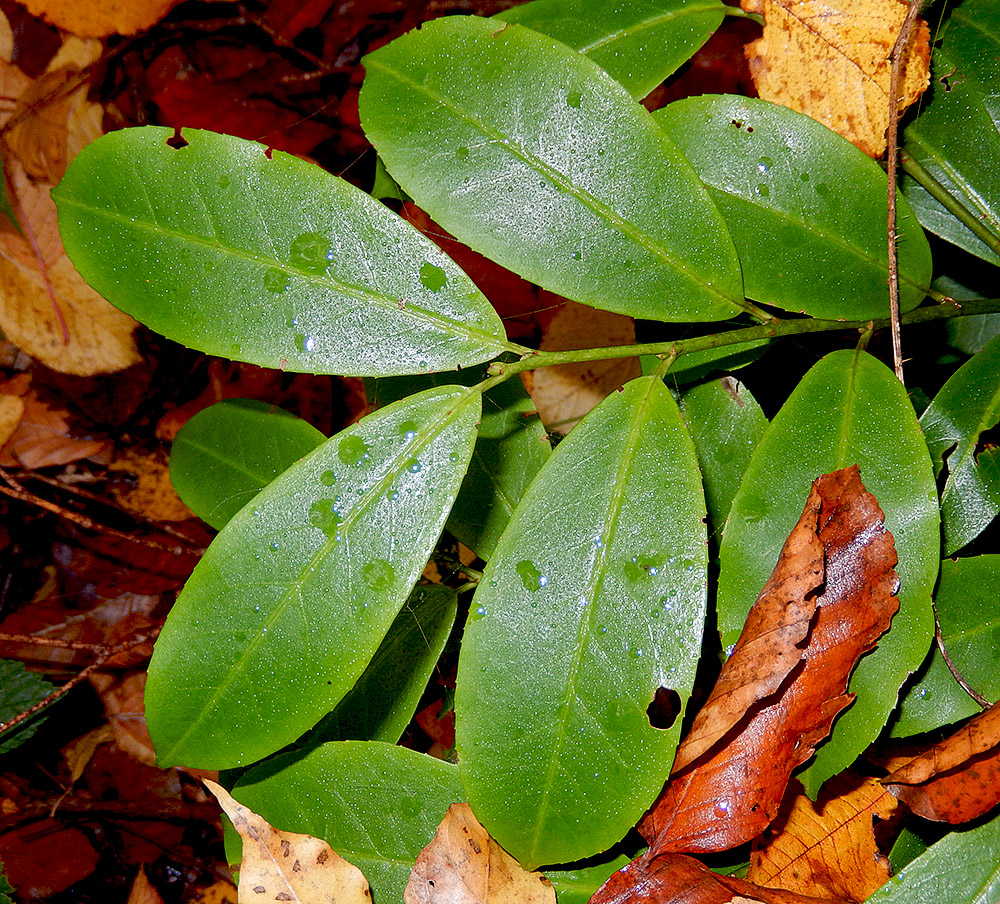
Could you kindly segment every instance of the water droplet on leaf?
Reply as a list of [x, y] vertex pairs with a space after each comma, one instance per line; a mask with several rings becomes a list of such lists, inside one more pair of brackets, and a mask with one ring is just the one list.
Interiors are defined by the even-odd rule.
[[374, 559], [362, 567], [362, 578], [368, 586], [375, 590], [385, 590], [389, 588], [395, 579], [395, 573], [393, 567], [386, 559]]
[[447, 276], [445, 272], [442, 268], [425, 261], [420, 270], [420, 282], [428, 289], [434, 292], [440, 291], [447, 284]]
[[354, 466], [359, 464], [368, 458], [369, 452], [369, 447], [358, 435], [349, 435], [341, 440], [338, 447], [338, 457], [345, 465]]
[[291, 243], [289, 257], [292, 266], [311, 274], [318, 275], [324, 274], [332, 258], [332, 251], [328, 238], [319, 232], [306, 232], [297, 236]]

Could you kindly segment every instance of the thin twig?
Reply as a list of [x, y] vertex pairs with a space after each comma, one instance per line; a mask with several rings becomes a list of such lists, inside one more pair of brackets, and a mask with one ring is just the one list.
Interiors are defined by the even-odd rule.
[[4, 733], [53, 703], [87, 678], [90, 674], [99, 669], [109, 660], [115, 656], [154, 639], [159, 634], [160, 628], [156, 627], [148, 632], [109, 648], [92, 663], [84, 668], [71, 679], [48, 695], [42, 700], [0, 725], [0, 734]]
[[100, 654], [110, 649], [109, 645], [104, 643], [89, 643], [58, 638], [49, 638], [31, 634], [0, 632], [0, 642], [7, 643], [22, 643], [35, 646], [74, 650], [92, 651]]
[[957, 682], [968, 695], [979, 705], [984, 709], [990, 708], [993, 704], [969, 685], [951, 659], [946, 647], [942, 636], [940, 624], [935, 613], [935, 636], [938, 648], [949, 670]]
[[900, 93], [903, 62], [923, 0], [910, 0], [909, 7], [890, 55], [891, 65], [889, 91], [889, 118], [887, 132], [887, 149], [888, 215], [887, 220], [890, 311], [890, 323], [895, 374], [900, 382], [904, 383], [900, 323], [899, 284], [896, 225], [896, 173], [898, 154], [898, 130]]

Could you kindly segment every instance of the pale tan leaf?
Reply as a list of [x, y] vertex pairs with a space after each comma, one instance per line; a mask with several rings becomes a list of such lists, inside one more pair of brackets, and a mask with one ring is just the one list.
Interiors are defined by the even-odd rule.
[[70, 785], [74, 784], [80, 779], [99, 746], [114, 741], [114, 736], [111, 726], [107, 724], [103, 724], [96, 728], [75, 739], [61, 749], [61, 753], [70, 774]]
[[468, 804], [458, 803], [450, 806], [434, 838], [419, 855], [404, 894], [404, 904], [556, 904], [555, 888], [539, 873], [526, 871], [492, 839], [473, 814]]
[[139, 871], [132, 885], [128, 899], [127, 904], [163, 904], [163, 899], [147, 877], [145, 873], [144, 868], [140, 866]]
[[20, 0], [30, 13], [62, 29], [80, 37], [101, 38], [115, 34], [130, 35], [151, 27], [181, 0], [78, 0]]
[[[765, 16], [764, 35], [745, 49], [752, 75], [760, 97], [808, 115], [837, 132], [874, 158], [885, 152], [889, 104], [890, 54], [909, 5], [901, 0], [741, 0], [744, 11]], [[916, 100], [929, 84], [929, 30], [921, 21], [914, 33], [903, 71], [900, 112]]]
[[369, 885], [360, 870], [334, 852], [326, 842], [308, 835], [279, 831], [234, 799], [218, 784], [206, 779], [203, 783], [215, 797], [241, 837], [243, 844], [243, 853], [238, 894], [239, 904], [281, 901], [305, 904], [371, 904]]
[[0, 394], [0, 447], [7, 443], [18, 426], [24, 412], [24, 401], [17, 395]]
[[[558, 365], [536, 369], [527, 376], [525, 384], [543, 422], [548, 429], [566, 433], [587, 413], [612, 392], [640, 374], [639, 364], [633, 356], [619, 359]], [[604, 311], [567, 301], [553, 316], [542, 337], [540, 348], [546, 351], [554, 351], [606, 346], [631, 345], [635, 342], [634, 319], [620, 314]]]

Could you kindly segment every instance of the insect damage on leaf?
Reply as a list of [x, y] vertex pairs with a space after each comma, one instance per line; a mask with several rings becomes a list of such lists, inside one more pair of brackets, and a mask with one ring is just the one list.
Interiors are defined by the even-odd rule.
[[714, 852], [729, 849], [756, 837], [774, 819], [792, 770], [809, 758], [817, 745], [829, 734], [835, 716], [852, 702], [854, 696], [846, 691], [848, 679], [860, 656], [874, 647], [898, 608], [895, 546], [892, 535], [883, 527], [884, 516], [874, 497], [864, 489], [856, 465], [816, 479], [801, 518], [784, 546], [773, 574], [748, 615], [745, 627], [711, 694], [679, 748], [670, 779], [662, 795], [638, 827], [654, 852]]

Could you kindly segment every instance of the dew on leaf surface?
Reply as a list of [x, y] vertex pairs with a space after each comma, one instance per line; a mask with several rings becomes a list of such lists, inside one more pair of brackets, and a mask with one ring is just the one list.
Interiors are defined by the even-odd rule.
[[369, 447], [358, 435], [349, 435], [341, 440], [338, 447], [338, 457], [343, 464], [351, 466], [355, 466], [368, 459], [369, 455]]
[[291, 265], [308, 273], [316, 275], [324, 274], [332, 259], [332, 251], [328, 238], [319, 232], [306, 232], [297, 236], [292, 242], [290, 247], [289, 258]]
[[338, 532], [337, 527], [342, 520], [340, 515], [335, 508], [336, 502], [332, 499], [319, 499], [310, 506], [309, 521], [311, 525], [322, 530], [328, 536], [332, 537]]
[[375, 558], [362, 567], [362, 578], [368, 586], [375, 590], [384, 590], [389, 588], [395, 580], [395, 573], [393, 567], [386, 559]]
[[[268, 270], [264, 277], [264, 285], [267, 290], [276, 294], [283, 292], [288, 286], [288, 274], [282, 270], [275, 268]], [[294, 326], [294, 322], [289, 324]]]

